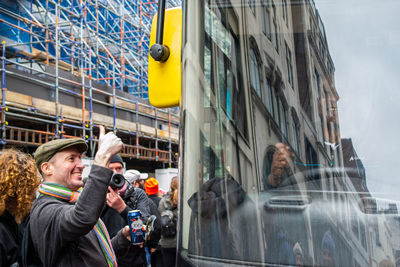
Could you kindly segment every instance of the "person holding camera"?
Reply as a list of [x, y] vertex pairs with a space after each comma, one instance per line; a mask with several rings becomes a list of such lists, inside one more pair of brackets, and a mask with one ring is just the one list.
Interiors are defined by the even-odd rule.
[[80, 155], [87, 150], [87, 143], [82, 139], [59, 139], [48, 142], [38, 147], [34, 155], [36, 163], [45, 181], [39, 187], [39, 197], [35, 200], [31, 210], [29, 225], [32, 245], [44, 266], [117, 266], [116, 260], [120, 253], [124, 253], [130, 244], [129, 226], [122, 225], [115, 237], [110, 240], [106, 227], [99, 217], [103, 208], [108, 186], [112, 173], [107, 167], [111, 157], [122, 149], [123, 145], [122, 141], [111, 132], [105, 134], [105, 130], [101, 125], [98, 148], [90, 173], [82, 193], [78, 190], [83, 186], [82, 175], [84, 167]]
[[[149, 201], [145, 192], [141, 188], [136, 188], [126, 181], [127, 180], [123, 177], [124, 167], [122, 158], [119, 154], [115, 154], [110, 160], [108, 168], [114, 172], [114, 175], [111, 181], [106, 200], [106, 204], [101, 217], [108, 229], [111, 237], [112, 237], [118, 233], [119, 229], [128, 223], [128, 219], [127, 215], [130, 210], [140, 210], [144, 222], [146, 222], [150, 216]], [[142, 267], [147, 265], [146, 256], [143, 243], [142, 245], [130, 245], [128, 252], [117, 260], [120, 267], [129, 266], [133, 266]]]

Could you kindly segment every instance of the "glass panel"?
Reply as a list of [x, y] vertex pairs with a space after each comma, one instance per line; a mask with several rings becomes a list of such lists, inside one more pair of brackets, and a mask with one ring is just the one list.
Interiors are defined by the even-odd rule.
[[397, 131], [400, 95], [395, 86], [400, 82], [396, 64], [400, 59], [400, 32], [398, 14], [400, 1], [355, 0], [255, 1], [232, 1], [200, 0], [184, 2], [183, 68], [181, 120], [181, 170], [180, 214], [178, 244], [178, 266], [271, 266], [400, 266], [400, 198], [398, 192], [400, 183], [395, 169], [400, 163], [397, 156], [400, 145]]

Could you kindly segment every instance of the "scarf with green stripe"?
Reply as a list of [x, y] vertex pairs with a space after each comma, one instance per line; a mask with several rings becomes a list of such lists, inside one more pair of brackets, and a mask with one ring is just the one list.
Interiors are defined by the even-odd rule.
[[[46, 182], [40, 185], [38, 190], [40, 194], [51, 196], [55, 198], [65, 200], [70, 203], [74, 203], [78, 200], [79, 192], [77, 191], [73, 191], [59, 184]], [[101, 248], [109, 266], [112, 267], [117, 267], [116, 257], [112, 247], [108, 232], [104, 224], [100, 218], [96, 224], [93, 229], [94, 229], [99, 242]]]

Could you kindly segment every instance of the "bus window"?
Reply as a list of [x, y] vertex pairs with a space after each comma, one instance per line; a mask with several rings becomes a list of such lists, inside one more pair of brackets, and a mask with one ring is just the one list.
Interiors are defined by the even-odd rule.
[[225, 0], [183, 1], [181, 129], [181, 180], [178, 247], [178, 263], [182, 266], [281, 266], [395, 266], [400, 264], [400, 225], [397, 171], [398, 161], [397, 115], [400, 111], [396, 104], [400, 96], [393, 86], [399, 83], [394, 62], [399, 58], [399, 30], [396, 18], [400, 3], [393, 1], [355, 1], [313, 0], [297, 1], [279, 0], [247, 1]]

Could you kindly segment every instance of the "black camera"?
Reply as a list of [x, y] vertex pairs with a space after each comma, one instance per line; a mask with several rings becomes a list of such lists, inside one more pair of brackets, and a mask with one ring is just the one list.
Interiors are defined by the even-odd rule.
[[112, 177], [111, 178], [109, 185], [112, 189], [120, 189], [124, 186], [125, 182], [125, 179], [123, 175], [119, 173], [114, 173]]

